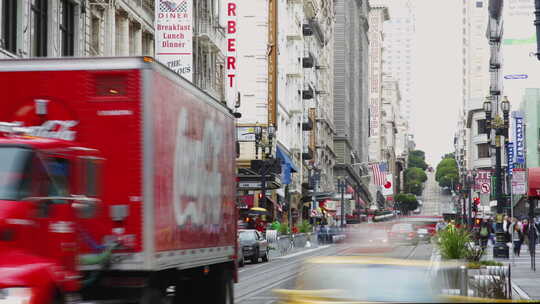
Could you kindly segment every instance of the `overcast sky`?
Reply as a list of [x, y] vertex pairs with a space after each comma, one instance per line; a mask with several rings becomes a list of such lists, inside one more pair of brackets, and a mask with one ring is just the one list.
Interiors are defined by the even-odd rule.
[[442, 155], [453, 151], [453, 138], [457, 123], [458, 113], [461, 103], [461, 83], [462, 79], [461, 70], [461, 12], [461, 1], [453, 0], [415, 0], [416, 22], [416, 34], [417, 44], [415, 74], [415, 102], [413, 102], [413, 117], [411, 122], [416, 140], [417, 148], [426, 152], [426, 159], [429, 164], [436, 166], [440, 160]]

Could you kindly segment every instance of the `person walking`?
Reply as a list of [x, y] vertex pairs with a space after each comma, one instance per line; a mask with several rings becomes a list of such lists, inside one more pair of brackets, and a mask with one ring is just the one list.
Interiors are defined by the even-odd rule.
[[505, 235], [506, 243], [511, 242], [511, 231], [510, 226], [513, 222], [515, 218], [509, 218], [506, 214], [503, 219], [503, 230]]
[[488, 239], [491, 233], [490, 229], [490, 225], [488, 223], [485, 219], [482, 219], [482, 221], [480, 225], [479, 234], [480, 243], [481, 247], [485, 249], [487, 247]]
[[514, 255], [518, 256], [519, 258], [521, 249], [521, 245], [523, 241], [523, 234], [521, 228], [521, 224], [514, 217], [512, 224], [509, 225], [509, 231], [511, 231], [511, 237], [513, 241], [513, 245]]

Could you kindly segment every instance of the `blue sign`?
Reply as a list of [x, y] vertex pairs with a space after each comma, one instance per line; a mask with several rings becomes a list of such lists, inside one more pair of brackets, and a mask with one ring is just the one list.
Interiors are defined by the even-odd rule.
[[505, 75], [504, 78], [507, 79], [527, 79], [528, 77], [528, 75], [524, 74], [516, 74], [512, 75]]
[[507, 171], [508, 175], [512, 176], [512, 170], [514, 166], [514, 144], [511, 142], [510, 141], [507, 145]]
[[515, 120], [515, 141], [516, 145], [515, 147], [516, 163], [521, 164], [525, 164], [524, 133], [523, 117], [521, 113], [516, 111], [513, 116], [514, 116]]

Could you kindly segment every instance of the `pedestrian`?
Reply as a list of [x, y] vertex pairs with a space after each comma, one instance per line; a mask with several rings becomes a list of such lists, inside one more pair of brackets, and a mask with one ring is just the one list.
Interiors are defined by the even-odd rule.
[[487, 246], [488, 239], [490, 234], [491, 233], [489, 224], [488, 223], [485, 219], [482, 219], [480, 226], [479, 234], [480, 242], [481, 247], [485, 249]]
[[509, 225], [509, 231], [511, 231], [511, 237], [513, 241], [514, 255], [518, 256], [519, 257], [520, 255], [521, 245], [523, 241], [523, 234], [521, 228], [521, 224], [516, 220], [518, 219], [513, 219], [513, 223]]
[[436, 227], [436, 232], [438, 232], [445, 229], [447, 225], [445, 221], [442, 219], [441, 219], [437, 222]]
[[509, 229], [509, 227], [512, 223], [514, 218], [509, 218], [506, 214], [503, 219], [502, 226], [505, 237], [507, 243], [510, 242], [511, 242], [511, 234], [510, 236], [511, 229]]

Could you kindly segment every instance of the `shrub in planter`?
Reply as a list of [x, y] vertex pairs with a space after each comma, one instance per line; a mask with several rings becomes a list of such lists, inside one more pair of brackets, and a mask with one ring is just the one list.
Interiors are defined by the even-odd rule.
[[312, 225], [308, 223], [310, 222], [306, 220], [305, 220], [298, 226], [299, 232], [304, 233], [308, 233], [312, 232]]
[[479, 262], [482, 257], [484, 253], [484, 249], [480, 246], [466, 246], [465, 255], [465, 259], [470, 262]]
[[445, 229], [438, 232], [438, 244], [442, 258], [447, 260], [454, 259], [465, 259], [467, 255], [468, 251], [467, 244], [471, 241], [469, 233], [465, 229], [456, 228], [452, 229]]
[[283, 235], [285, 235], [290, 233], [290, 229], [289, 229], [288, 225], [281, 223], [278, 229], [278, 232]]

